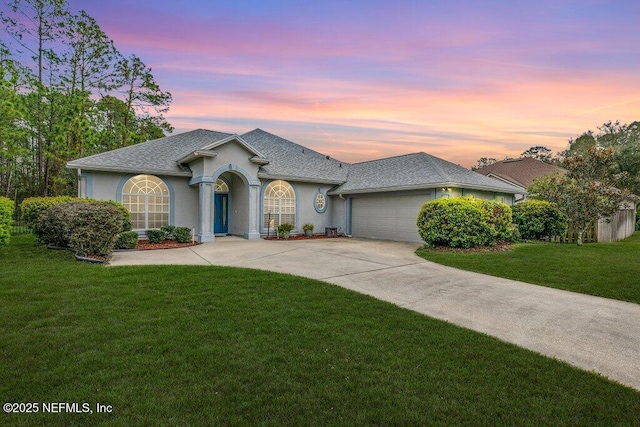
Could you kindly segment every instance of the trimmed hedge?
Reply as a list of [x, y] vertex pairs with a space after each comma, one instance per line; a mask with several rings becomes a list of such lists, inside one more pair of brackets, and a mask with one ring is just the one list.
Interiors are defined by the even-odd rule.
[[119, 234], [115, 244], [115, 249], [133, 249], [136, 247], [138, 240], [138, 233], [134, 231], [124, 231]]
[[4, 197], [0, 197], [0, 248], [8, 244], [10, 239], [12, 222], [14, 209], [14, 202], [9, 199]]
[[427, 202], [422, 207], [417, 219], [418, 231], [427, 246], [444, 246], [458, 248], [470, 248], [482, 246], [494, 246], [500, 241], [509, 241], [513, 239], [514, 229], [511, 223], [511, 209], [508, 205], [492, 201], [485, 201], [467, 198], [455, 198], [451, 199], [440, 199]]
[[84, 199], [75, 200], [56, 204], [45, 210], [36, 220], [33, 226], [34, 233], [41, 242], [61, 247], [67, 247], [75, 250], [78, 255], [83, 256], [94, 255], [104, 257], [110, 255], [125, 222], [125, 216], [122, 210], [110, 202]]
[[568, 224], [568, 218], [554, 203], [546, 201], [530, 199], [519, 203], [513, 207], [513, 219], [518, 228], [521, 238], [527, 240], [539, 240], [546, 237], [561, 236], [566, 232]]
[[109, 202], [71, 202], [55, 206], [68, 210], [70, 221], [67, 226], [69, 245], [80, 256], [96, 255], [106, 257], [112, 253], [115, 243], [122, 230], [124, 219], [124, 214], [121, 209]]
[[173, 240], [179, 243], [186, 243], [191, 241], [192, 239], [192, 232], [190, 228], [186, 227], [177, 227], [173, 229], [172, 234], [172, 240]]
[[69, 196], [58, 196], [56, 197], [33, 197], [25, 199], [20, 205], [20, 209], [22, 214], [22, 218], [30, 228], [33, 228], [41, 215], [49, 208], [57, 204], [76, 200], [77, 198]]
[[161, 243], [165, 240], [166, 236], [166, 235], [165, 231], [156, 229], [151, 229], [146, 231], [147, 236], [149, 243]]
[[165, 225], [167, 226], [163, 226], [159, 229], [162, 230], [165, 234], [165, 238], [169, 240], [173, 240], [173, 233], [176, 228], [175, 226], [171, 225]]

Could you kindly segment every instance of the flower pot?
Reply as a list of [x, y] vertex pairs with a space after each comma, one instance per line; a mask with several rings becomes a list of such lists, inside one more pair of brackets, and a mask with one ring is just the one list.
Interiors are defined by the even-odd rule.
[[304, 232], [305, 236], [310, 237], [313, 235], [313, 230], [304, 230]]
[[288, 232], [282, 232], [280, 236], [281, 238], [288, 239], [290, 236], [290, 232], [286, 231]]

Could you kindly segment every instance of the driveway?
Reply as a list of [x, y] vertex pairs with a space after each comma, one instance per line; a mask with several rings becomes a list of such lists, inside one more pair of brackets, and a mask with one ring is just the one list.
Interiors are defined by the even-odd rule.
[[110, 265], [173, 264], [234, 266], [254, 268], [292, 274], [325, 281], [464, 327], [487, 334], [528, 349], [559, 359], [586, 370], [596, 372], [640, 391], [640, 305], [553, 289], [446, 267], [422, 259], [414, 254], [417, 244], [357, 239], [324, 239], [289, 241], [246, 240], [234, 237], [224, 237], [210, 243], [189, 248], [115, 253]]

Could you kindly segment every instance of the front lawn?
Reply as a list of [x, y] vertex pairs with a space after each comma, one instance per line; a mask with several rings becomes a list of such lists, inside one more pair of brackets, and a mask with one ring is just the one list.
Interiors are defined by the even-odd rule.
[[418, 249], [417, 254], [425, 259], [448, 266], [560, 289], [631, 302], [640, 303], [640, 232], [636, 232], [633, 236], [622, 241], [613, 243], [590, 243], [579, 247], [573, 244], [545, 243], [534, 243], [516, 244], [512, 252], [445, 252], [426, 249]]
[[[49, 251], [35, 245], [31, 236], [14, 236], [9, 246], [0, 250], [0, 319], [0, 401], [39, 403], [38, 414], [0, 414], [0, 424], [21, 425], [257, 425], [365, 425], [640, 425], [640, 393], [592, 374], [506, 343], [322, 282], [287, 275], [243, 269], [199, 266], [154, 266], [109, 268], [76, 262], [68, 251]], [[71, 403], [63, 411], [88, 408], [94, 413], [43, 413], [44, 403]], [[96, 413], [97, 404], [110, 405], [111, 413]]]

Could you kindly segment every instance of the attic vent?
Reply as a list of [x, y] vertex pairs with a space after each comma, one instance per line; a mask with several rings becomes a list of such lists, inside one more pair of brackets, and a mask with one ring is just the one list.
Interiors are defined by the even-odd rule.
[[340, 163], [339, 165], [340, 169], [342, 167], [342, 163]]
[[327, 154], [326, 159], [330, 159], [330, 155], [329, 157]]
[[303, 147], [302, 152], [304, 154], [305, 154], [305, 150]]

